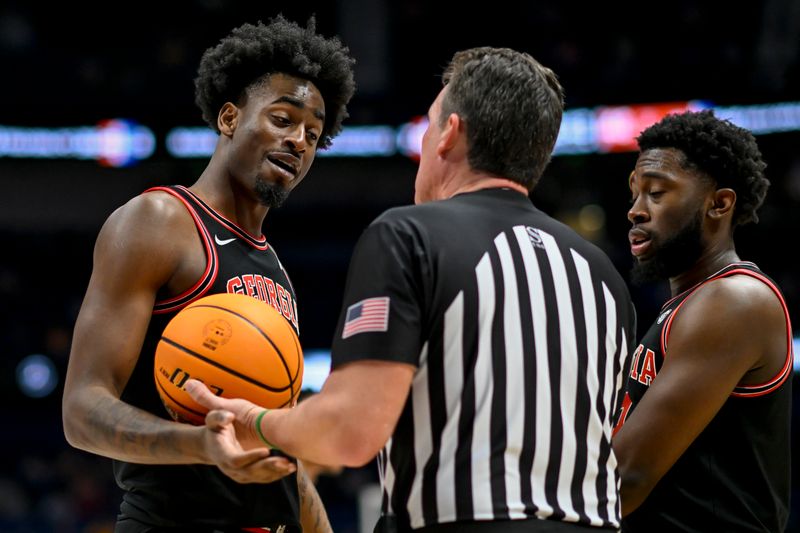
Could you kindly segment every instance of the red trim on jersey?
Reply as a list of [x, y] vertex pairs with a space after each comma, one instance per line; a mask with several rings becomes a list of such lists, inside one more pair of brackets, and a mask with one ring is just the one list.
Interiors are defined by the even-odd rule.
[[190, 203], [173, 190], [166, 187], [155, 187], [145, 191], [145, 193], [155, 191], [165, 192], [173, 196], [182, 202], [193, 219], [195, 224], [199, 231], [206, 251], [207, 262], [205, 271], [199, 280], [191, 287], [185, 291], [173, 297], [155, 302], [153, 314], [163, 314], [183, 307], [202, 296], [210, 289], [218, 274], [218, 260], [216, 249], [213, 245], [207, 229]]
[[732, 395], [736, 397], [755, 397], [762, 396], [771, 392], [777, 388], [786, 381], [791, 374], [793, 358], [793, 342], [791, 322], [786, 303], [779, 289], [766, 277], [756, 272], [745, 270], [732, 271], [732, 272], [749, 275], [760, 280], [768, 286], [778, 298], [783, 308], [785, 320], [787, 337], [787, 355], [783, 367], [775, 377], [760, 384], [737, 385]]
[[[672, 323], [678, 311], [688, 299], [688, 295], [670, 314], [667, 318], [667, 321], [661, 331], [660, 348], [664, 358], [666, 359], [667, 349], [667, 342]], [[695, 287], [692, 291], [700, 288], [705, 282], [703, 282]], [[674, 301], [674, 298], [670, 300], [670, 302]]]
[[239, 236], [243, 240], [255, 248], [261, 250], [265, 250], [270, 247], [263, 234], [259, 237], [254, 236], [220, 214], [204, 202], [195, 194], [187, 188], [182, 186], [177, 187], [190, 195], [197, 201], [199, 206], [211, 216], [232, 232]]
[[[662, 309], [687, 292], [691, 292], [672, 312], [667, 320], [667, 324], [662, 328], [661, 343], [661, 351], [665, 360], [667, 356], [667, 341], [674, 317], [694, 292], [710, 281], [721, 279], [734, 275], [746, 275], [759, 280], [768, 286], [778, 298], [782, 306], [784, 314], [787, 334], [787, 354], [783, 367], [774, 377], [760, 384], [737, 385], [731, 395], [735, 397], [744, 398], [758, 397], [771, 393], [786, 381], [791, 374], [793, 358], [793, 341], [791, 323], [786, 303], [779, 289], [769, 278], [758, 272], [742, 268], [735, 268], [721, 274], [722, 270], [718, 271], [707, 279], [670, 300]], [[736, 265], [746, 264], [755, 265], [749, 262], [743, 262]]]

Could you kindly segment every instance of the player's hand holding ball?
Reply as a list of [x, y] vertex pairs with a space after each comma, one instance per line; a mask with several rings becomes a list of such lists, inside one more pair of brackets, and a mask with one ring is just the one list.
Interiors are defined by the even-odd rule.
[[272, 482], [296, 471], [296, 465], [287, 458], [274, 454], [259, 438], [255, 430], [256, 418], [268, 408], [278, 408], [295, 405], [300, 391], [303, 373], [303, 358], [299, 340], [290, 323], [277, 311], [267, 304], [252, 297], [238, 294], [216, 294], [198, 300], [180, 311], [168, 324], [157, 347], [154, 364], [155, 383], [167, 412], [177, 421], [206, 426], [203, 444], [206, 456], [228, 476], [241, 483], [263, 483]]
[[189, 379], [185, 385], [185, 389], [197, 403], [208, 410], [205, 422], [204, 448], [211, 462], [219, 467], [221, 471], [239, 483], [269, 483], [296, 472], [297, 466], [293, 461], [283, 455], [277, 455], [255, 437], [255, 421], [260, 411], [265, 413], [265, 409], [243, 399], [227, 399], [216, 396], [200, 381]]
[[268, 410], [245, 399], [230, 399], [217, 396], [203, 383], [190, 378], [184, 386], [186, 392], [198, 404], [204, 407], [208, 412], [205, 424], [212, 429], [227, 423], [233, 423], [236, 438], [244, 450], [248, 450], [256, 448], [265, 449], [265, 444], [258, 435], [256, 431], [256, 423], [259, 415]]
[[269, 409], [295, 405], [300, 392], [303, 374], [303, 356], [300, 344], [294, 329], [281, 313], [266, 303], [243, 294], [216, 294], [196, 300], [182, 310], [168, 323], [156, 348], [154, 367], [155, 382], [165, 408], [175, 420], [199, 425], [203, 424], [208, 409], [194, 401], [183, 388], [188, 379], [201, 380], [215, 395], [226, 398], [242, 398]]

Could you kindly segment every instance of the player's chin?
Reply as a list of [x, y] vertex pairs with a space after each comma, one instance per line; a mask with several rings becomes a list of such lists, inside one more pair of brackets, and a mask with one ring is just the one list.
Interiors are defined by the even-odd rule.
[[279, 182], [272, 182], [264, 180], [258, 180], [256, 183], [256, 193], [263, 206], [270, 207], [280, 207], [287, 199], [291, 191], [289, 187]]

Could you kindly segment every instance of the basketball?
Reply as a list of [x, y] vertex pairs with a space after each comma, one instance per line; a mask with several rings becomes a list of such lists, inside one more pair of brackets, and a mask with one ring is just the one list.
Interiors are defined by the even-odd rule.
[[213, 393], [226, 398], [242, 398], [267, 408], [280, 408], [294, 404], [300, 391], [303, 373], [303, 355], [297, 335], [289, 322], [276, 310], [266, 303], [243, 294], [215, 294], [197, 300], [180, 311], [167, 325], [156, 348], [154, 364], [155, 384], [165, 407], [174, 420], [198, 425], [203, 424], [208, 410], [195, 402], [182, 387], [190, 377], [202, 381]]

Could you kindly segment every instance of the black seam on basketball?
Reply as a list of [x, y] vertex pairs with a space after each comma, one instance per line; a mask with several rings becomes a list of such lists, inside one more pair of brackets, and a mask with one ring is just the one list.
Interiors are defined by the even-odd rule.
[[169, 393], [165, 387], [161, 383], [157, 378], [156, 383], [159, 388], [162, 392], [167, 397], [178, 406], [188, 412], [198, 416], [205, 419], [206, 414], [195, 410], [182, 403]]
[[268, 341], [280, 358], [289, 382], [289, 388], [294, 396], [294, 388], [293, 386], [298, 376], [292, 377], [290, 370], [286, 361], [280, 350], [264, 331], [256, 324], [241, 314], [221, 306], [206, 304], [199, 304], [191, 307], [191, 309], [205, 307], [217, 309], [230, 313], [240, 318], [251, 326], [263, 337]]
[[269, 386], [226, 366], [221, 364], [171, 340], [171, 339], [162, 336], [160, 340], [215, 367], [225, 371], [237, 377], [254, 385], [272, 392], [285, 392], [288, 387], [281, 388], [277, 388]]

